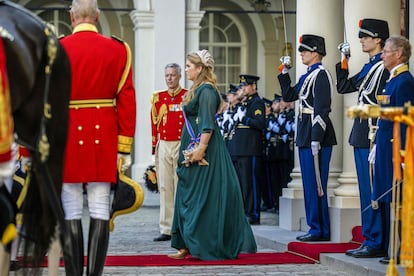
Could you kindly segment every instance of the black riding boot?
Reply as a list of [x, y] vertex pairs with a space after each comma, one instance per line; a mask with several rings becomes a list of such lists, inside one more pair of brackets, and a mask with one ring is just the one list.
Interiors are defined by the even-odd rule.
[[69, 237], [70, 237], [70, 242], [65, 242], [65, 236], [62, 241], [64, 251], [64, 255], [65, 269], [66, 275], [83, 276], [84, 256], [83, 233], [81, 220], [66, 220], [66, 225]]
[[109, 239], [109, 221], [91, 218], [90, 223], [88, 243], [87, 269], [87, 275], [91, 275], [98, 276], [102, 275], [103, 270], [105, 262], [108, 245]]

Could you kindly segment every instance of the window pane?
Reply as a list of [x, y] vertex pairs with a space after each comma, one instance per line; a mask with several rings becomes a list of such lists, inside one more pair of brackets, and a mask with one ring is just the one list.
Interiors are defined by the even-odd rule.
[[213, 47], [212, 55], [213, 55], [215, 61], [215, 65], [224, 65], [226, 64], [225, 55], [226, 55], [225, 48], [223, 47]]
[[222, 29], [228, 28], [226, 27], [232, 23], [230, 19], [226, 16], [221, 15], [219, 14], [215, 14], [214, 19], [214, 24]]
[[226, 30], [226, 34], [227, 36], [229, 41], [234, 42], [241, 42], [241, 38], [240, 33], [235, 24], [233, 24]]
[[214, 70], [217, 77], [217, 81], [219, 86], [220, 86], [220, 91], [223, 92], [225, 91], [226, 83], [226, 77], [225, 70], [226, 70], [224, 66], [215, 66], [215, 68]]
[[241, 67], [239, 66], [228, 66], [228, 79], [229, 83], [238, 84], [239, 82], [239, 76], [241, 72]]
[[200, 42], [207, 42], [209, 41], [208, 32], [208, 28], [204, 28], [200, 30]]
[[241, 51], [240, 47], [229, 47], [228, 54], [228, 63], [232, 65], [239, 65], [241, 62], [240, 57], [241, 59]]
[[214, 31], [213, 36], [214, 36], [213, 41], [216, 42], [227, 42], [226, 36], [221, 29], [215, 28], [214, 27]]

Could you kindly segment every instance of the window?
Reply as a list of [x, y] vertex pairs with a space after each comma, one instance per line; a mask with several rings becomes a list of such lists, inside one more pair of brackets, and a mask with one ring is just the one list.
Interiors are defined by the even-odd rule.
[[72, 30], [70, 16], [69, 12], [65, 10], [45, 10], [47, 11], [43, 11], [38, 14], [42, 19], [51, 24], [55, 27], [55, 31], [57, 36], [66, 35], [64, 36], [71, 34]]
[[242, 44], [240, 32], [234, 21], [224, 14], [211, 13], [207, 13], [201, 21], [200, 40], [200, 49], [208, 49], [212, 54], [215, 60], [215, 72], [217, 76], [219, 88], [221, 92], [227, 92], [230, 83], [238, 83], [241, 70]]

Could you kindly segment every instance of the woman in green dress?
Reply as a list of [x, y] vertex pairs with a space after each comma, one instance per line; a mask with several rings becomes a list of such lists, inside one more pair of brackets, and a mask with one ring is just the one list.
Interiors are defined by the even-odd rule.
[[201, 50], [187, 55], [185, 71], [189, 80], [193, 81], [193, 85], [183, 98], [183, 106], [186, 123], [183, 130], [177, 172], [179, 179], [177, 187], [172, 232], [171, 246], [179, 250], [176, 254], [167, 255], [176, 259], [184, 259], [187, 254], [203, 260], [235, 259], [240, 252], [253, 253], [257, 251], [256, 243], [250, 225], [245, 217], [241, 191], [237, 176], [218, 126], [215, 120], [215, 116], [222, 102], [217, 86], [216, 76], [213, 71], [214, 59], [207, 50]]

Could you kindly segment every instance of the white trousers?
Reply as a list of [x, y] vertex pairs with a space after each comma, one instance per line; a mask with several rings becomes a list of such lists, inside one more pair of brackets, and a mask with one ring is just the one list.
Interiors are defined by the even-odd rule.
[[[89, 213], [91, 218], [105, 220], [109, 220], [110, 204], [110, 192], [111, 184], [108, 182], [91, 182], [86, 185], [88, 207]], [[82, 218], [83, 208], [83, 183], [64, 183], [62, 188], [62, 192], [61, 197], [66, 220], [78, 220]]]
[[159, 140], [156, 159], [157, 175], [157, 180], [160, 196], [160, 218], [159, 222], [160, 226], [160, 231], [162, 234], [171, 235], [172, 222], [174, 213], [174, 208], [175, 196], [178, 179], [176, 172], [180, 145], [180, 141], [169, 141]]

